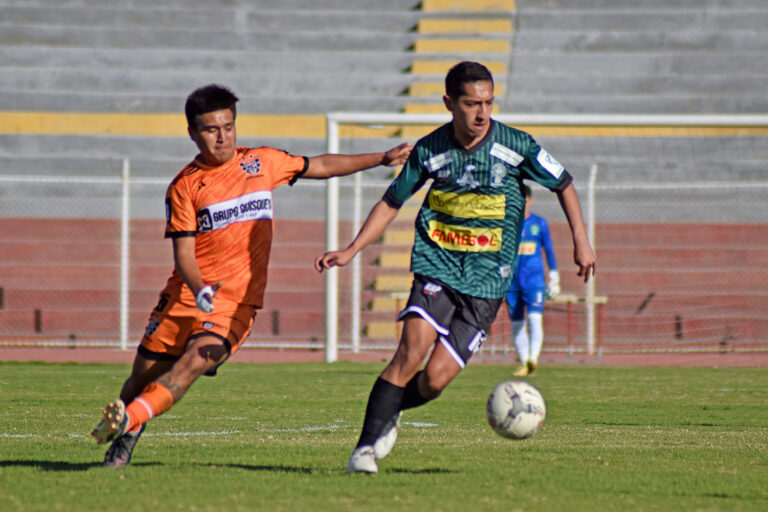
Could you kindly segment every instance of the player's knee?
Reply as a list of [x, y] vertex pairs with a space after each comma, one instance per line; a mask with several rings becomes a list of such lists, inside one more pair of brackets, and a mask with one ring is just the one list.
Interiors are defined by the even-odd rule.
[[423, 397], [430, 400], [437, 398], [450, 381], [445, 376], [439, 375], [430, 375], [426, 372], [422, 374], [419, 389], [420, 392]]

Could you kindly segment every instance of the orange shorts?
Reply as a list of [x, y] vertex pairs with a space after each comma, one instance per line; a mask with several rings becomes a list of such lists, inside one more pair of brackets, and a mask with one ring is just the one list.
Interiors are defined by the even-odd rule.
[[256, 307], [243, 305], [216, 297], [214, 299], [214, 311], [207, 313], [200, 310], [193, 304], [188, 304], [181, 301], [181, 285], [171, 280], [160, 294], [159, 302], [151, 314], [140, 346], [155, 354], [178, 358], [184, 353], [189, 342], [202, 335], [212, 334], [222, 339], [231, 355], [240, 347], [249, 333], [256, 314]]

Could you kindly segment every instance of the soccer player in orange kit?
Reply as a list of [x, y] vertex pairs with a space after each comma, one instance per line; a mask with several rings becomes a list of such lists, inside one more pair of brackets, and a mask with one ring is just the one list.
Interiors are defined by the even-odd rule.
[[166, 411], [181, 399], [195, 380], [203, 374], [214, 375], [218, 366], [237, 350], [249, 333], [257, 311], [262, 307], [273, 228], [273, 189], [284, 184], [293, 184], [299, 178], [321, 179], [345, 175], [380, 165], [398, 165], [404, 163], [411, 151], [410, 145], [402, 144], [386, 152], [350, 155], [295, 156], [270, 147], [249, 148], [236, 146], [236, 96], [226, 88], [213, 84], [194, 90], [187, 99], [185, 109], [189, 134], [201, 153], [171, 181], [166, 196], [166, 237], [172, 240], [175, 267], [152, 313], [135, 357], [131, 374], [123, 385], [119, 399], [109, 403], [104, 410], [102, 420], [92, 432], [98, 444], [112, 441], [103, 461], [106, 466], [116, 467], [129, 464], [134, 447], [148, 420]]

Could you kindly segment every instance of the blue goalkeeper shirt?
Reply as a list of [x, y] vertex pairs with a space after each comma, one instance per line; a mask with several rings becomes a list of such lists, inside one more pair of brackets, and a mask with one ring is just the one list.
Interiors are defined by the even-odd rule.
[[513, 279], [509, 290], [543, 289], [546, 285], [545, 272], [543, 257], [545, 253], [549, 270], [558, 270], [547, 220], [532, 213], [523, 223]]

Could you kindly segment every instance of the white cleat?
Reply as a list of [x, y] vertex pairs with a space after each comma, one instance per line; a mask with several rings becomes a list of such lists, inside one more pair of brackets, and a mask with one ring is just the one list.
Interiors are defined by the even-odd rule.
[[373, 446], [374, 454], [376, 460], [382, 459], [388, 456], [394, 447], [397, 440], [402, 413], [402, 411], [400, 411], [387, 423], [381, 435], [376, 440]]
[[101, 444], [111, 441], [124, 434], [127, 426], [127, 416], [125, 410], [125, 405], [123, 401], [119, 399], [109, 403], [103, 411], [102, 420], [90, 434], [96, 438], [97, 444]]
[[378, 466], [375, 459], [374, 449], [373, 446], [365, 445], [355, 449], [351, 455], [346, 467], [347, 473], [365, 473], [374, 474], [378, 472]]

